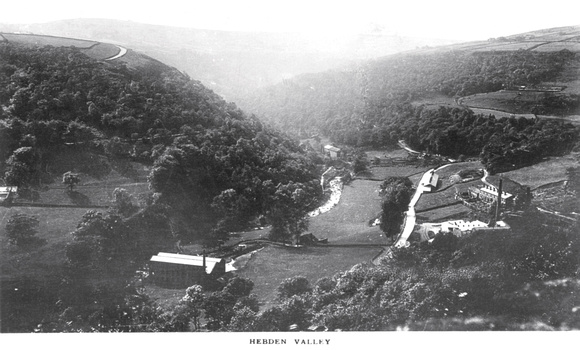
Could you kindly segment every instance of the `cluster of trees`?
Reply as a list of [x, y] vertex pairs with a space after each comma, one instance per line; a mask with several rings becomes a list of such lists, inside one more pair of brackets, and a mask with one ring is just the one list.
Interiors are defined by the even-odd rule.
[[381, 218], [380, 223], [380, 227], [387, 237], [394, 237], [401, 232], [401, 228], [404, 218], [404, 214], [407, 209], [413, 195], [413, 184], [409, 178], [405, 177], [388, 177], [380, 186], [380, 193], [383, 198]]
[[[551, 132], [555, 129], [568, 135], [575, 129], [568, 125], [563, 126], [555, 122], [541, 123], [534, 121], [496, 119], [489, 116], [477, 115], [460, 108], [438, 110], [420, 105], [422, 99], [436, 94], [456, 98], [477, 93], [491, 92], [522, 85], [531, 86], [546, 81], [554, 81], [568, 63], [579, 60], [576, 55], [566, 50], [542, 53], [521, 50], [508, 52], [467, 52], [460, 51], [423, 54], [397, 55], [359, 65], [350, 70], [303, 75], [256, 93], [255, 97], [243, 102], [244, 108], [299, 134], [318, 132], [330, 137], [334, 142], [356, 146], [390, 147], [402, 138], [418, 148], [449, 156], [478, 155], [494, 134], [508, 133], [512, 135], [497, 141], [505, 148], [505, 163], [518, 163], [526, 156], [519, 149], [529, 149], [523, 133], [533, 123], [534, 135], [541, 134], [547, 143], [561, 144], [561, 140]], [[577, 96], [548, 95], [535, 103], [537, 113], [563, 113], [577, 110]]]
[[424, 108], [417, 108], [413, 115], [409, 115], [403, 120], [396, 118], [399, 123], [389, 132], [406, 140], [411, 147], [456, 158], [463, 156], [480, 156], [483, 163], [491, 173], [506, 168], [511, 169], [531, 164], [547, 156], [563, 155], [573, 149], [578, 141], [578, 130], [571, 124], [556, 120], [542, 119], [532, 119], [509, 117], [497, 118], [492, 115], [475, 114], [470, 110], [461, 108], [439, 107], [438, 109]]

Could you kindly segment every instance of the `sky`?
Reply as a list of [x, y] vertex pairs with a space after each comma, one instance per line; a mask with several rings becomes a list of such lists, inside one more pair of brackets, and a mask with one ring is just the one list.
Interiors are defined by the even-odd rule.
[[82, 18], [109, 18], [144, 23], [204, 29], [287, 32], [307, 32], [319, 34], [340, 33], [362, 33], [377, 32], [407, 36], [462, 40], [484, 40], [492, 37], [505, 36], [540, 29], [580, 24], [580, 0], [523, 1], [519, 0], [485, 0], [479, 1], [457, 0], [253, 0], [102, 0], [98, 1], [74, 0], [34, 0], [22, 1], [12, 0], [0, 3], [0, 23], [39, 23], [65, 19]]

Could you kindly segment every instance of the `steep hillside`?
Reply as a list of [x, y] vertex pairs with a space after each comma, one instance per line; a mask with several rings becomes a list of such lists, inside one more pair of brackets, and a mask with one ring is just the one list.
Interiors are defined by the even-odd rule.
[[[55, 180], [66, 171], [77, 171], [97, 178], [107, 175], [119, 160], [137, 161], [154, 166], [149, 177], [152, 190], [162, 193], [162, 198], [195, 227], [184, 230], [207, 236], [219, 221], [222, 230], [244, 227], [249, 221], [266, 212], [266, 201], [276, 193], [276, 185], [281, 184], [310, 188], [307, 192], [314, 199], [318, 196], [317, 169], [309, 155], [299, 148], [298, 143], [255, 119], [247, 116], [233, 104], [226, 102], [210, 90], [176, 70], [147, 57], [130, 51], [117, 60], [93, 59], [90, 51], [101, 43], [70, 42], [60, 37], [60, 47], [41, 46], [28, 36], [17, 38], [6, 34], [0, 45], [0, 134], [1, 146], [0, 169], [7, 184], [34, 188]], [[237, 203], [235, 207], [225, 208], [232, 203], [222, 203], [223, 196]], [[57, 39], [49, 38], [55, 45]]]
[[315, 36], [296, 33], [231, 32], [150, 25], [125, 21], [98, 19], [75, 19], [38, 24], [20, 25], [0, 25], [0, 31], [14, 31], [88, 39], [127, 46], [174, 66], [200, 81], [223, 96], [229, 101], [237, 101], [241, 97], [257, 88], [273, 84], [301, 73], [316, 72], [334, 68], [353, 60], [373, 58], [428, 45], [444, 45], [452, 41], [426, 38], [414, 38], [377, 34]]
[[[65, 331], [104, 331], [121, 328], [127, 315], [145, 306], [135, 275], [144, 276], [147, 262], [157, 252], [177, 249], [179, 242], [212, 247], [225, 241], [231, 232], [258, 225], [272, 225], [273, 239], [288, 240], [298, 233], [300, 220], [317, 205], [321, 196], [318, 157], [303, 150], [295, 140], [243, 112], [188, 76], [145, 55], [114, 45], [64, 38], [7, 34], [0, 41], [0, 172], [2, 185], [19, 186], [16, 200], [0, 205], [0, 332]], [[80, 183], [64, 181], [76, 178], [84, 180]]]
[[[507, 45], [502, 51], [495, 41], [512, 44], [531, 41], [534, 34], [526, 34], [477, 43], [469, 43], [397, 54], [351, 66], [350, 69], [303, 75], [260, 91], [239, 104], [245, 109], [300, 135], [321, 132], [337, 142], [362, 146], [388, 146], [403, 138], [420, 149], [444, 153], [451, 156], [466, 155], [477, 155], [498, 126], [506, 127], [508, 121], [498, 115], [499, 124], [484, 131], [489, 137], [460, 139], [448, 137], [451, 133], [467, 132], [450, 120], [445, 127], [432, 121], [440, 106], [446, 107], [441, 113], [446, 115], [473, 114], [469, 109], [475, 99], [494, 94], [494, 105], [489, 102], [486, 110], [480, 102], [477, 112], [488, 116], [502, 110], [530, 114], [529, 121], [520, 121], [521, 126], [534, 124], [539, 129], [549, 128], [561, 131], [571, 128], [558, 122], [580, 114], [580, 95], [578, 91], [580, 56], [576, 53], [579, 27], [566, 27], [546, 31], [526, 50]], [[417, 122], [431, 124], [431, 129], [417, 133]], [[452, 143], [447, 151], [434, 144]], [[535, 50], [541, 47], [558, 47], [553, 50]], [[534, 115], [541, 119], [548, 119], [539, 124]], [[568, 140], [572, 148], [575, 138]], [[516, 137], [515, 142], [523, 141], [521, 137]]]

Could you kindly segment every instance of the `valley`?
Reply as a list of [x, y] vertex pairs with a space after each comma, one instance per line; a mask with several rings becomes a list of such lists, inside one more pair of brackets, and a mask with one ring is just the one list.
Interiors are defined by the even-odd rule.
[[[580, 327], [575, 305], [579, 302], [580, 244], [578, 229], [580, 170], [578, 27], [564, 27], [471, 43], [419, 49], [289, 78], [271, 86], [278, 77], [240, 94], [240, 107], [223, 97], [234, 83], [217, 94], [204, 82], [139, 51], [130, 45], [32, 34], [0, 33], [0, 199], [0, 327], [2, 332], [139, 332], [339, 330], [382, 331], [406, 327], [413, 330], [568, 330]], [[151, 258], [159, 253], [177, 254], [158, 265]], [[226, 33], [205, 32], [204, 46], [211, 36], [231, 40]]]

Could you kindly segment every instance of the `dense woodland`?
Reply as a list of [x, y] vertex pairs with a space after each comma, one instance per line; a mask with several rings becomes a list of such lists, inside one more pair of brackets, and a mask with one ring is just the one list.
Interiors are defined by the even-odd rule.
[[[527, 164], [548, 154], [559, 154], [575, 144], [577, 133], [575, 128], [562, 122], [499, 118], [486, 115], [476, 115], [460, 105], [440, 109], [421, 105], [420, 100], [438, 95], [458, 99], [463, 96], [525, 86], [534, 86], [543, 82], [557, 80], [568, 62], [579, 60], [576, 54], [566, 51], [543, 53], [519, 50], [511, 52], [485, 52], [479, 53], [456, 51], [425, 54], [400, 54], [361, 64], [348, 70], [302, 75], [256, 93], [254, 98], [243, 102], [243, 107], [299, 135], [321, 132], [337, 142], [350, 145], [380, 147], [393, 145], [402, 138], [418, 149], [454, 157], [461, 155], [478, 157], [485, 144], [492, 144], [482, 157], [493, 160], [492, 168]], [[580, 109], [580, 98], [575, 95], [551, 95], [543, 98], [535, 108], [543, 113], [558, 113], [564, 110], [576, 114]], [[537, 146], [554, 143], [554, 147], [547, 148]], [[505, 149], [504, 154], [498, 154], [497, 149]]]
[[[219, 233], [244, 228], [251, 220], [268, 215], [266, 203], [273, 201], [276, 196], [287, 196], [276, 186], [287, 185], [286, 192], [304, 191], [298, 206], [302, 213], [315, 206], [320, 195], [316, 158], [300, 149], [296, 141], [244, 113], [233, 104], [228, 103], [202, 85], [177, 71], [152, 60], [140, 69], [129, 69], [122, 63], [98, 62], [73, 49], [51, 47], [29, 48], [3, 43], [0, 47], [0, 143], [0, 169], [7, 184], [25, 187], [38, 187], [52, 181], [66, 171], [77, 171], [99, 178], [107, 174], [125, 160], [131, 160], [153, 165], [149, 179], [152, 190], [161, 194], [161, 201], [173, 208], [184, 225], [174, 230], [185, 238], [193, 232], [199, 236], [208, 232]], [[72, 164], [65, 159], [75, 159]]]

